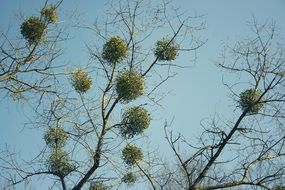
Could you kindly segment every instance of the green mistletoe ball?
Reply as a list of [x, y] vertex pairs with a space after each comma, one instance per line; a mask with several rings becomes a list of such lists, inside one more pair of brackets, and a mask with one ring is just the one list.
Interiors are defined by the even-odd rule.
[[80, 93], [84, 93], [88, 91], [91, 87], [92, 83], [92, 79], [91, 78], [88, 74], [88, 73], [81, 69], [80, 69], [71, 73], [71, 81], [72, 85], [77, 92]]
[[89, 190], [109, 190], [110, 188], [102, 182], [100, 181], [94, 181], [96, 182], [92, 182], [90, 186]]
[[40, 12], [42, 17], [43, 17], [46, 22], [50, 23], [54, 23], [58, 21], [58, 16], [56, 11], [56, 7], [54, 5], [50, 5], [42, 9], [41, 10]]
[[250, 113], [257, 113], [264, 107], [264, 103], [257, 102], [261, 95], [260, 91], [256, 89], [248, 89], [246, 90], [240, 94], [240, 98], [239, 103], [243, 111], [247, 110], [248, 108]]
[[45, 35], [45, 31], [46, 27], [44, 22], [40, 19], [32, 16], [33, 17], [30, 17], [22, 23], [21, 28], [21, 33], [24, 38], [30, 43], [28, 44], [35, 44], [40, 42], [44, 39]]
[[132, 185], [137, 181], [137, 177], [135, 173], [133, 172], [129, 172], [123, 176], [122, 181], [122, 182], [127, 184], [128, 185]]
[[144, 88], [144, 77], [140, 74], [137, 72], [133, 70], [129, 71], [125, 71], [121, 72], [117, 78], [116, 83], [116, 90], [119, 97], [121, 101], [127, 103], [135, 99], [143, 94]]
[[111, 38], [104, 44], [103, 49], [102, 58], [108, 62], [112, 64], [114, 64], [119, 63], [123, 61], [123, 59], [127, 57], [128, 49], [126, 42], [118, 36], [116, 36]]
[[128, 145], [123, 149], [122, 153], [123, 159], [126, 164], [130, 166], [131, 166], [141, 161], [143, 157], [143, 154], [140, 148], [133, 145]]
[[142, 107], [138, 106], [136, 107], [132, 107], [128, 109], [123, 113], [123, 117], [122, 124], [123, 124], [120, 129], [120, 132], [122, 136], [128, 138], [132, 138], [136, 135], [143, 133], [143, 131], [149, 127], [151, 118], [150, 119], [150, 115], [146, 109]]
[[57, 148], [53, 150], [53, 151], [50, 155], [47, 160], [47, 164], [49, 171], [59, 176], [64, 176], [68, 175], [72, 170], [73, 172], [74, 166], [70, 163], [69, 159], [68, 154], [64, 151], [58, 148]]
[[66, 145], [67, 139], [68, 137], [65, 131], [60, 127], [56, 127], [54, 128], [49, 128], [46, 132], [44, 136], [44, 139], [47, 145], [51, 148], [61, 148]]
[[175, 60], [178, 53], [179, 46], [173, 41], [164, 38], [162, 39], [157, 41], [155, 45], [154, 55], [158, 58], [159, 61], [170, 61]]
[[278, 185], [274, 187], [273, 190], [285, 190], [285, 186], [279, 185]]

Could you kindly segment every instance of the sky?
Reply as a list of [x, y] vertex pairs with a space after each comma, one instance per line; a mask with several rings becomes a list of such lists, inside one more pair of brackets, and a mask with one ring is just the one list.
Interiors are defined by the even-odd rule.
[[[221, 0], [173, 0], [174, 4], [190, 14], [203, 14], [206, 29], [200, 33], [202, 38], [207, 40], [207, 43], [197, 51], [197, 61], [194, 63], [189, 63], [192, 67], [179, 70], [177, 76], [162, 87], [162, 92], [171, 92], [162, 102], [163, 107], [156, 112], [150, 128], [147, 132], [153, 140], [153, 146], [158, 148], [163, 156], [167, 157], [169, 153], [169, 149], [165, 145], [163, 126], [165, 121], [169, 122], [173, 120], [172, 129], [178, 133], [181, 132], [189, 141], [193, 141], [198, 137], [201, 130], [200, 121], [203, 119], [210, 119], [217, 113], [221, 114], [228, 118], [232, 118], [232, 111], [235, 107], [234, 102], [230, 99], [228, 90], [222, 84], [222, 79], [225, 73], [215, 66], [223, 49], [223, 44], [226, 42], [233, 45], [235, 41], [242, 39], [248, 34], [250, 34], [247, 24], [251, 21], [253, 16], [261, 23], [274, 20], [280, 29], [280, 37], [285, 36], [285, 0]], [[28, 122], [25, 116], [30, 114], [26, 110], [25, 106], [11, 100], [0, 101], [0, 149], [8, 145], [13, 149], [20, 152], [27, 158], [39, 151], [43, 144], [42, 135], [42, 130], [37, 130], [23, 129], [23, 124]], [[19, 22], [17, 15], [21, 12], [24, 15], [28, 15], [35, 14], [45, 2], [38, 0], [0, 0], [0, 30], [4, 30], [9, 27], [14, 28], [18, 28]], [[85, 22], [92, 24], [96, 17], [104, 11], [104, 0], [64, 0], [60, 10], [62, 13], [67, 13], [71, 10], [76, 10]], [[67, 62], [78, 63], [88, 62], [88, 58], [84, 43], [89, 40], [89, 35], [75, 29], [71, 31], [73, 38], [67, 45], [65, 58]], [[11, 30], [10, 36], [20, 37], [15, 30]], [[182, 63], [186, 63], [190, 61], [186, 59], [178, 59]], [[285, 43], [283, 37], [281, 43]]]

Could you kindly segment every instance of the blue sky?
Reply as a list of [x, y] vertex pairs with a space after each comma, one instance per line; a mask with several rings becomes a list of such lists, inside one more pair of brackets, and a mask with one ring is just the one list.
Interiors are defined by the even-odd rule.
[[[200, 34], [203, 39], [207, 39], [207, 43], [197, 51], [197, 63], [189, 63], [191, 68], [183, 69], [179, 70], [178, 75], [162, 88], [163, 92], [172, 91], [162, 102], [163, 108], [156, 112], [151, 127], [147, 133], [151, 135], [152, 142], [154, 147], [159, 147], [162, 153], [166, 156], [168, 148], [163, 145], [165, 145], [163, 130], [164, 121], [170, 121], [174, 118], [172, 128], [176, 131], [182, 133], [191, 141], [197, 137], [201, 129], [200, 125], [200, 121], [205, 118], [212, 118], [216, 112], [230, 118], [235, 105], [228, 96], [229, 92], [222, 84], [222, 77], [225, 73], [221, 71], [216, 67], [215, 62], [219, 60], [219, 56], [223, 48], [223, 43], [228, 41], [230, 45], [236, 41], [242, 39], [250, 33], [247, 25], [254, 15], [260, 23], [268, 21], [274, 20], [281, 30], [280, 36], [285, 36], [285, 0], [221, 0], [174, 0], [174, 4], [191, 14], [204, 14], [204, 20], [207, 28]], [[0, 101], [0, 125], [1, 129], [0, 138], [0, 149], [2, 149], [6, 144], [20, 152], [27, 158], [40, 150], [43, 144], [42, 135], [42, 131], [26, 129], [23, 130], [23, 124], [29, 121], [23, 115], [29, 115], [25, 106], [12, 101]], [[34, 0], [1, 0], [0, 13], [0, 29], [4, 30], [9, 26], [17, 29], [19, 22], [16, 15], [21, 11], [25, 15], [35, 14], [38, 9], [42, 6], [44, 1]], [[91, 24], [94, 20], [104, 9], [104, 0], [65, 0], [60, 10], [64, 14], [71, 10], [77, 9], [78, 13], [85, 22]], [[89, 40], [90, 35], [76, 30], [72, 30], [73, 39], [69, 42], [70, 46], [66, 49], [66, 57], [63, 58], [68, 62], [77, 63], [88, 62], [87, 52], [84, 48], [84, 42]], [[10, 37], [20, 37], [16, 30], [11, 30]], [[178, 59], [183, 64], [189, 62], [189, 58]], [[281, 44], [285, 42], [283, 37]]]

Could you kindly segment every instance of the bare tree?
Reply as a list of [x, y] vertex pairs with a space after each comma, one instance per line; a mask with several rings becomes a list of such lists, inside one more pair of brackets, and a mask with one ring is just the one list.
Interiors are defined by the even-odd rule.
[[[175, 136], [166, 124], [165, 128], [166, 138], [178, 161], [177, 169], [173, 171], [170, 169], [164, 171], [170, 177], [160, 181], [159, 186], [162, 189], [185, 189], [192, 190], [197, 189], [201, 190], [226, 189], [284, 189], [285, 165], [284, 159], [285, 153], [285, 135], [284, 120], [285, 114], [284, 110], [285, 96], [284, 92], [285, 78], [285, 68], [284, 45], [279, 43], [277, 26], [273, 23], [267, 23], [260, 26], [254, 18], [250, 28], [253, 34], [242, 41], [237, 42], [235, 46], [228, 48], [229, 56], [225, 53], [223, 60], [217, 65], [228, 72], [237, 74], [239, 81], [233, 84], [225, 83], [230, 91], [238, 109], [233, 110], [234, 120], [226, 120], [222, 117], [216, 116], [211, 122], [201, 122], [205, 130], [199, 138], [199, 146], [187, 142], [187, 138], [180, 135]], [[185, 144], [194, 153], [189, 156], [181, 153], [181, 143]]]
[[55, 87], [57, 83], [56, 74], [60, 65], [54, 65], [54, 60], [62, 54], [62, 51], [58, 45], [62, 41], [66, 39], [63, 29], [59, 23], [59, 22], [56, 10], [61, 5], [62, 0], [55, 4], [49, 4], [47, 0], [41, 10], [37, 15], [39, 16], [24, 17], [20, 18], [22, 23], [19, 27], [21, 33], [22, 39], [11, 40], [11, 38], [16, 39], [10, 36], [10, 29], [8, 28], [6, 32], [1, 32], [0, 37], [0, 82], [1, 98], [11, 96], [15, 99], [34, 99], [38, 94], [41, 99], [44, 94], [51, 93], [56, 94], [56, 89]]
[[[157, 90], [170, 78], [175, 76], [175, 69], [184, 67], [173, 62], [178, 56], [178, 52], [194, 52], [205, 43], [194, 36], [195, 32], [203, 29], [200, 16], [188, 16], [176, 9], [168, 2], [164, 1], [160, 3], [141, 0], [133, 1], [110, 1], [105, 21], [100, 17], [93, 26], [81, 24], [77, 27], [91, 31], [95, 34], [95, 42], [85, 43], [90, 55], [90, 63], [69, 73], [68, 80], [70, 88], [56, 96], [43, 99], [41, 105], [37, 107], [36, 111], [38, 118], [30, 124], [45, 129], [44, 138], [46, 145], [37, 157], [28, 162], [20, 162], [15, 154], [11, 154], [10, 150], [5, 150], [0, 158], [3, 163], [0, 175], [7, 180], [4, 189], [16, 188], [20, 184], [26, 183], [33, 186], [32, 179], [44, 179], [50, 181], [49, 189], [70, 189], [74, 190], [85, 189], [99, 189], [120, 188], [124, 184], [131, 185], [138, 181], [155, 190], [157, 183], [155, 177], [158, 172], [160, 162], [146, 146], [137, 146], [146, 141], [142, 134], [150, 126], [151, 116], [148, 109], [159, 105], [161, 97], [157, 95]], [[23, 67], [27, 72], [20, 70], [21, 66], [16, 60], [11, 71], [3, 68], [3, 81], [10, 82], [14, 77], [31, 72], [26, 64], [26, 57], [24, 60]], [[67, 86], [64, 80], [58, 80], [57, 75], [52, 75], [58, 82], [57, 89], [62, 90], [61, 86]], [[156, 39], [154, 35], [160, 32], [164, 34], [160, 39]], [[46, 53], [40, 56], [44, 58], [49, 57]], [[51, 63], [55, 54], [51, 58], [48, 63]], [[39, 89], [34, 84], [33, 89]], [[38, 47], [37, 43], [31, 47]], [[12, 59], [8, 57], [3, 61]], [[51, 73], [48, 69], [47, 76]], [[191, 22], [199, 24], [195, 26]], [[9, 89], [15, 88], [12, 85]], [[29, 55], [34, 55], [34, 51]]]

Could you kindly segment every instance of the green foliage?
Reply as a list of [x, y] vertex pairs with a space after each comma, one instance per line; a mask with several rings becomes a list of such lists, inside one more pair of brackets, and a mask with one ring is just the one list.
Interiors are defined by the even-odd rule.
[[71, 163], [70, 165], [68, 154], [60, 149], [58, 148], [56, 149], [54, 149], [52, 153], [50, 155], [47, 160], [47, 164], [49, 171], [54, 173], [59, 176], [65, 176], [69, 174], [74, 168], [74, 167]]
[[45, 27], [45, 23], [41, 20], [39, 18], [35, 17], [31, 16], [33, 17], [30, 17], [22, 23], [21, 28], [21, 33], [24, 38], [30, 43], [28, 44], [35, 44], [40, 42], [44, 39], [46, 26]]
[[285, 186], [279, 185], [278, 185], [274, 187], [273, 190], [285, 190]]
[[248, 89], [246, 90], [240, 94], [240, 98], [239, 103], [243, 111], [247, 110], [248, 108], [250, 113], [259, 113], [257, 112], [261, 110], [260, 109], [264, 106], [264, 103], [257, 102], [261, 95], [260, 91], [255, 89]]
[[102, 182], [98, 181], [94, 182], [92, 182], [90, 186], [90, 190], [109, 190], [110, 188]]
[[130, 166], [131, 166], [138, 162], [142, 160], [143, 156], [143, 154], [140, 148], [139, 148], [134, 145], [128, 145], [123, 149], [122, 153], [123, 159], [126, 164]]
[[123, 182], [127, 184], [128, 185], [132, 185], [137, 181], [137, 177], [135, 173], [133, 172], [129, 172], [123, 176], [122, 181]]
[[112, 64], [114, 64], [122, 62], [125, 57], [126, 57], [128, 52], [128, 48], [126, 42], [118, 36], [110, 38], [104, 45], [103, 48], [102, 58], [108, 62]]
[[71, 81], [72, 85], [77, 92], [80, 93], [84, 93], [90, 89], [92, 84], [92, 80], [88, 73], [81, 69], [79, 69], [71, 73]]
[[177, 44], [173, 41], [171, 41], [167, 39], [163, 38], [163, 39], [157, 41], [155, 47], [154, 55], [159, 58], [158, 59], [158, 60], [163, 61], [170, 61], [175, 60], [176, 57], [178, 53], [178, 48], [179, 48], [178, 44]]
[[54, 23], [58, 21], [58, 16], [56, 11], [56, 7], [54, 5], [50, 5], [46, 7], [40, 10], [42, 11], [40, 12], [45, 21], [49, 23]]
[[135, 136], [136, 135], [143, 133], [144, 130], [147, 129], [150, 123], [151, 117], [150, 119], [150, 115], [147, 111], [147, 110], [142, 107], [136, 106], [138, 107], [132, 107], [126, 110], [123, 115], [123, 120], [122, 122], [123, 124], [120, 129], [121, 135], [124, 137], [131, 138]]
[[116, 90], [119, 97], [121, 101], [127, 103], [135, 99], [141, 95], [143, 94], [144, 88], [144, 79], [142, 75], [137, 72], [133, 70], [129, 71], [123, 71], [118, 77], [116, 81]]
[[51, 148], [61, 148], [66, 145], [67, 139], [67, 135], [65, 131], [60, 127], [57, 127], [53, 128], [49, 128], [49, 130], [45, 133], [44, 138], [45, 141], [47, 145]]

